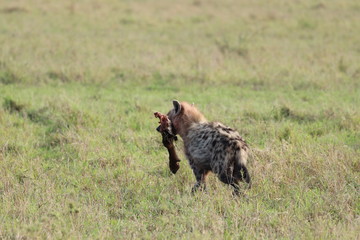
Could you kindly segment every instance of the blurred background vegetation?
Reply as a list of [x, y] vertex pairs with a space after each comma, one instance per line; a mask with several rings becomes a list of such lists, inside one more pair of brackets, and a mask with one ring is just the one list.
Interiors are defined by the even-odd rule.
[[[360, 237], [360, 44], [360, 2], [355, 0], [299, 1], [190, 0], [178, 1], [156, 0], [120, 1], [110, 0], [50, 1], [42, 0], [0, 1], [0, 239], [68, 238], [165, 239], [246, 239], [355, 239]], [[208, 194], [189, 195], [194, 178], [183, 154], [181, 140], [176, 146], [182, 160], [179, 172], [174, 176], [168, 171], [166, 150], [162, 147], [160, 135], [154, 131], [158, 121], [152, 115], [153, 111], [167, 112], [171, 107], [171, 99], [193, 102], [209, 120], [220, 121], [237, 129], [247, 140], [252, 149], [249, 167], [254, 183], [246, 198], [233, 199], [230, 189], [211, 176]]]

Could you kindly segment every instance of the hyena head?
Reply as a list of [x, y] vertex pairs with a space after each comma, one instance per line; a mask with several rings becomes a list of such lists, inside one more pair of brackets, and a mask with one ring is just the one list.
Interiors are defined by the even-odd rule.
[[174, 108], [170, 110], [168, 114], [167, 114], [173, 126], [173, 133], [175, 134], [179, 134], [184, 140], [184, 138], [187, 134], [190, 127], [193, 123], [199, 123], [208, 121], [206, 119], [195, 106], [186, 102], [181, 102], [181, 103], [175, 100], [174, 99], [173, 104]]

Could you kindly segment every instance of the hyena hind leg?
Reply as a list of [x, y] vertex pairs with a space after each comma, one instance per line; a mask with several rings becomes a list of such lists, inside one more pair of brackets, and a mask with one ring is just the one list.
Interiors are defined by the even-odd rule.
[[247, 168], [244, 166], [242, 168], [243, 172], [243, 176], [245, 180], [245, 181], [248, 185], [249, 190], [250, 189], [252, 185], [251, 178]]
[[194, 193], [198, 190], [206, 191], [206, 180], [207, 176], [210, 171], [208, 170], [201, 169], [194, 167], [193, 166], [193, 170], [196, 180], [196, 182], [193, 187], [191, 192]]
[[228, 174], [222, 173], [224, 174], [220, 174], [218, 177], [220, 181], [231, 186], [232, 186], [233, 190], [234, 190], [233, 194], [237, 196], [239, 196], [241, 194], [239, 186], [239, 180]]
[[236, 164], [235, 162], [233, 174], [237, 182], [244, 181], [248, 184], [248, 188], [250, 189], [252, 184], [251, 183], [251, 178], [247, 168], [243, 165], [239, 163], [240, 164]]

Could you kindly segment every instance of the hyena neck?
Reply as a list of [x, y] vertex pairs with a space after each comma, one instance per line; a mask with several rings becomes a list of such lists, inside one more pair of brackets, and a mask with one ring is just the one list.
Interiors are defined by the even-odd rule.
[[203, 124], [207, 123], [207, 120], [205, 118], [200, 121], [193, 122], [189, 122], [184, 124], [182, 130], [181, 128], [179, 132], [178, 130], [178, 133], [185, 143], [187, 141], [187, 137], [189, 133], [193, 127], [199, 124]]
[[203, 114], [193, 105], [186, 102], [182, 102], [181, 105], [180, 109], [176, 114], [174, 118], [174, 122], [173, 122], [177, 133], [181, 136], [181, 137], [185, 142], [186, 136], [187, 136], [190, 129], [193, 124], [206, 123], [207, 121]]

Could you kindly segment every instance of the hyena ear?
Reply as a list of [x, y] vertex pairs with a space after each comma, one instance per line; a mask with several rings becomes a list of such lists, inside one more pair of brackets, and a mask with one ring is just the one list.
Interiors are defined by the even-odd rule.
[[181, 105], [177, 100], [173, 100], [173, 104], [175, 112], [175, 115], [179, 114], [181, 110]]

